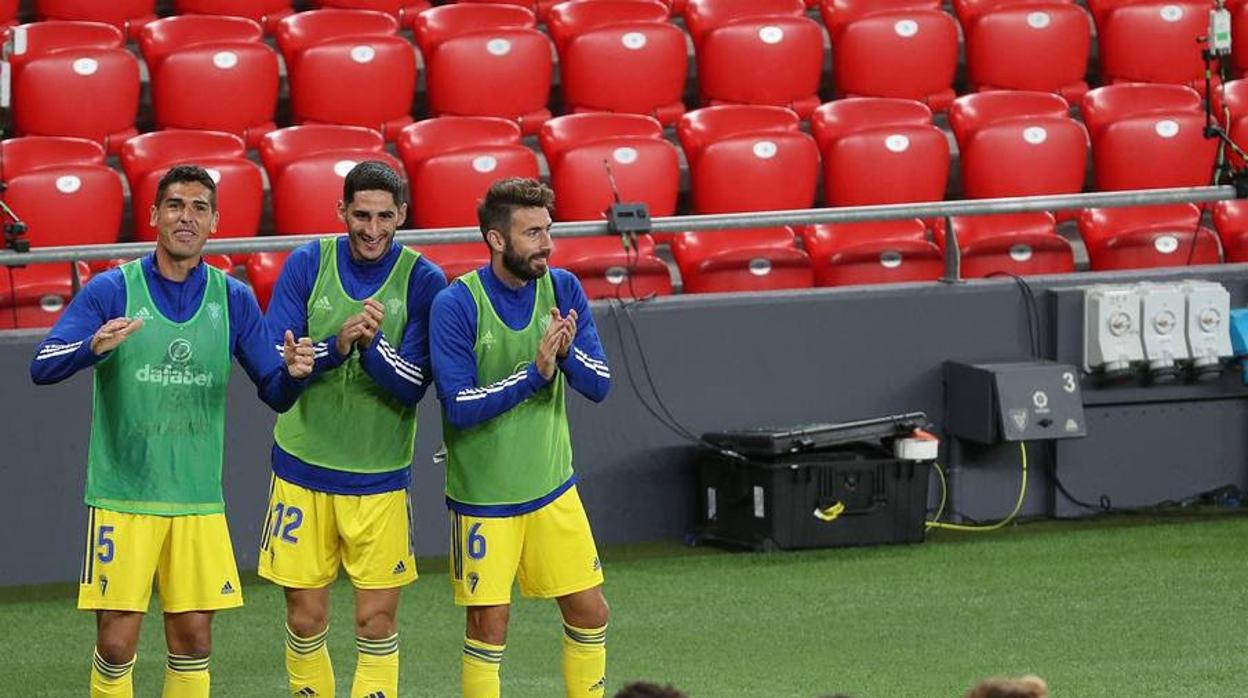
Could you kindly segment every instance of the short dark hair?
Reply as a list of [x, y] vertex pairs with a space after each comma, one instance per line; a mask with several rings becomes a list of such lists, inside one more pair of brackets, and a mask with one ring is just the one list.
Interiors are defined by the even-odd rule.
[[648, 682], [638, 681], [627, 684], [615, 694], [615, 698], [687, 698], [686, 694], [670, 685], [664, 686]]
[[484, 237], [491, 229], [506, 232], [510, 228], [512, 212], [517, 208], [544, 207], [553, 217], [554, 193], [550, 188], [538, 180], [529, 178], [506, 178], [495, 181], [491, 186], [477, 208], [477, 214], [481, 233]]
[[356, 192], [363, 191], [385, 191], [391, 193], [396, 206], [400, 206], [406, 202], [405, 190], [400, 177], [397, 172], [385, 163], [378, 161], [362, 161], [355, 165], [345, 177], [343, 185], [343, 204], [350, 204]]
[[155, 201], [157, 208], [162, 203], [169, 187], [177, 183], [199, 183], [209, 190], [209, 198], [211, 207], [215, 211], [217, 203], [217, 188], [216, 183], [208, 172], [203, 168], [196, 165], [186, 164], [175, 166], [168, 170], [164, 176], [159, 180]]

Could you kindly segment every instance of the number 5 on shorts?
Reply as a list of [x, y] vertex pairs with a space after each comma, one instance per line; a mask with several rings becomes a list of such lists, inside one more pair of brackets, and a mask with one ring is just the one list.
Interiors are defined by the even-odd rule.
[[470, 559], [476, 560], [480, 560], [484, 558], [486, 554], [486, 538], [478, 532], [482, 525], [479, 521], [473, 524], [468, 531], [467, 544], [467, 552]]

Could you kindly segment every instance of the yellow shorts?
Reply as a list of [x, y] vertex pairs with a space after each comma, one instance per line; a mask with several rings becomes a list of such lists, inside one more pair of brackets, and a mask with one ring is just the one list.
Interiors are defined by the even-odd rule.
[[417, 577], [412, 531], [410, 498], [406, 489], [370, 495], [345, 495], [315, 491], [273, 476], [265, 525], [262, 531], [258, 572], [260, 576], [287, 588], [321, 588], [335, 582], [341, 562], [354, 586], [363, 589], [385, 589], [411, 584]]
[[451, 577], [456, 605], [466, 606], [502, 605], [510, 603], [513, 581], [518, 577], [522, 594], [527, 597], [556, 598], [595, 587], [603, 584], [604, 576], [588, 520], [575, 486], [544, 507], [529, 513], [511, 517], [479, 517], [451, 512]]
[[127, 513], [88, 507], [88, 529], [78, 596], [78, 609], [147, 612], [155, 575], [164, 612], [211, 611], [237, 607], [243, 605], [242, 590], [224, 514], [165, 516]]

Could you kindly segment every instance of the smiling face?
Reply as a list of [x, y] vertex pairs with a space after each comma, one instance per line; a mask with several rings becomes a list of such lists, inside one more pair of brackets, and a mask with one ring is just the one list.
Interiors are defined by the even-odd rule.
[[184, 261], [198, 258], [202, 253], [203, 248], [209, 237], [216, 232], [219, 216], [215, 208], [212, 192], [203, 183], [193, 181], [189, 182], [173, 182], [166, 188], [163, 195], [151, 209], [150, 224], [157, 229], [157, 246], [173, 261]]
[[554, 247], [550, 232], [552, 221], [550, 214], [545, 207], [515, 207], [511, 213], [509, 230], [503, 233], [491, 230], [491, 246], [496, 255], [501, 255], [502, 266], [519, 281], [524, 282], [539, 278], [548, 272], [548, 260]]
[[339, 203], [339, 215], [347, 226], [350, 250], [353, 258], [358, 261], [370, 262], [379, 260], [389, 251], [396, 229], [405, 218], [407, 209], [406, 204], [397, 204], [391, 192], [379, 190], [364, 190], [354, 192], [351, 201]]

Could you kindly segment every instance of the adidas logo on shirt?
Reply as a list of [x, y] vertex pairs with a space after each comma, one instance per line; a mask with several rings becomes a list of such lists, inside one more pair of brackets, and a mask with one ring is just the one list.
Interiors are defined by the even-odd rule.
[[135, 314], [135, 319], [140, 319], [147, 320], [152, 318], [152, 313], [146, 306], [142, 306]]
[[481, 336], [480, 341], [482, 347], [487, 350], [493, 347], [496, 342], [491, 330], [487, 329], [485, 333]]
[[393, 569], [393, 574], [397, 575], [405, 573], [407, 570], [405, 563], [403, 561], [399, 561]]
[[332, 312], [333, 308], [332, 304], [328, 298], [329, 297], [323, 295], [315, 301], [312, 307], [312, 311], [328, 312]]
[[227, 595], [235, 593], [235, 589], [229, 580], [227, 580], [221, 589], [221, 595]]

